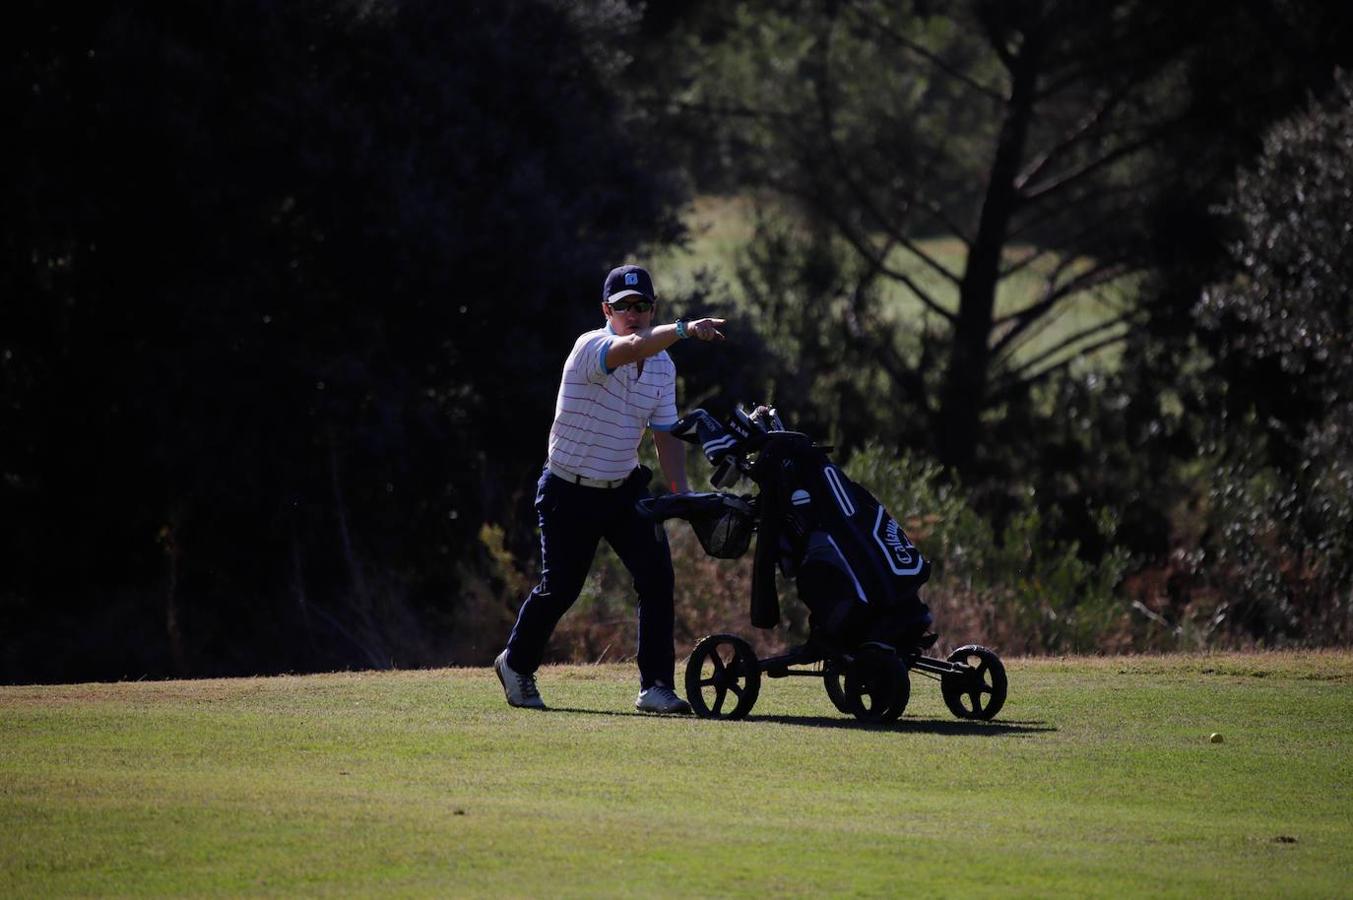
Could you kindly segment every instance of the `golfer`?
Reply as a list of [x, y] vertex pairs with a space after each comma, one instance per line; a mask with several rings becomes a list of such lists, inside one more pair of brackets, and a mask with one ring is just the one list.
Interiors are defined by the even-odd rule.
[[646, 495], [652, 472], [638, 463], [638, 449], [645, 429], [651, 430], [665, 482], [674, 492], [688, 491], [683, 444], [669, 433], [677, 421], [675, 368], [666, 350], [680, 339], [723, 341], [723, 319], [704, 318], [654, 326], [657, 300], [648, 271], [629, 264], [611, 270], [604, 282], [601, 307], [606, 326], [580, 335], [565, 362], [549, 439], [547, 464], [539, 482], [535, 503], [541, 532], [541, 578], [523, 604], [506, 646], [493, 662], [509, 705], [545, 709], [534, 678], [553, 628], [578, 597], [600, 541], [604, 537], [632, 575], [638, 595], [638, 662], [640, 681], [636, 709], [657, 713], [687, 713], [691, 706], [674, 692], [673, 571], [665, 531], [638, 516], [635, 503]]

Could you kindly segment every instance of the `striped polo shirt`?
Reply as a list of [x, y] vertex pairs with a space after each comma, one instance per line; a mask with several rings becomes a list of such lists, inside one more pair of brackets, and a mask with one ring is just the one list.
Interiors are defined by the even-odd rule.
[[638, 464], [638, 449], [645, 428], [667, 432], [677, 423], [675, 366], [665, 350], [644, 360], [642, 376], [634, 362], [609, 371], [604, 364], [604, 353], [614, 332], [608, 326], [579, 336], [565, 362], [549, 442], [548, 460], [551, 467], [571, 475], [610, 480], [626, 477]]

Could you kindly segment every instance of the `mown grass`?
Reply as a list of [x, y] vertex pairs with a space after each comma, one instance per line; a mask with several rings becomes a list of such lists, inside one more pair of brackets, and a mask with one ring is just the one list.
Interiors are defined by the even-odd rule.
[[559, 667], [542, 670], [541, 690], [556, 709], [539, 714], [507, 708], [491, 671], [465, 669], [209, 681], [0, 688], [0, 895], [267, 894], [588, 896], [861, 895], [897, 894], [1339, 896], [1353, 884], [1353, 653], [1010, 660], [1011, 699], [996, 723], [967, 725], [948, 716], [934, 684], [918, 679], [908, 715], [894, 727], [862, 727], [836, 714], [816, 680], [768, 681], [749, 721], [731, 723], [633, 714], [633, 666]]

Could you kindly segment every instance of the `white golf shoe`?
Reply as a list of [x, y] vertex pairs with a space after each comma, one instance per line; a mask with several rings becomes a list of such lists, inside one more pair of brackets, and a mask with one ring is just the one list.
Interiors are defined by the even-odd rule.
[[538, 691], [534, 675], [519, 674], [508, 666], [506, 649], [494, 659], [494, 669], [503, 687], [507, 701], [511, 706], [535, 709], [546, 709]]
[[635, 703], [635, 708], [641, 711], [648, 712], [671, 714], [686, 714], [692, 711], [688, 702], [678, 697], [672, 689], [661, 683], [656, 683], [648, 688], [640, 691]]

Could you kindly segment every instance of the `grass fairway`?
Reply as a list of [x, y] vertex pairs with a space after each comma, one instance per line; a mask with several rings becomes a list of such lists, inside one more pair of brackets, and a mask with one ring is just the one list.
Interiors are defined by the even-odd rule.
[[0, 688], [0, 896], [167, 894], [400, 894], [452, 896], [1029, 894], [1348, 897], [1353, 876], [1353, 653], [1316, 653], [1009, 661], [1010, 700], [996, 723], [964, 724], [949, 716], [933, 683], [917, 678], [907, 716], [893, 727], [861, 727], [835, 713], [816, 679], [767, 681], [750, 719], [731, 723], [632, 714], [632, 666], [546, 668], [540, 682], [550, 713], [509, 710], [489, 669], [346, 674], [262, 679]]

